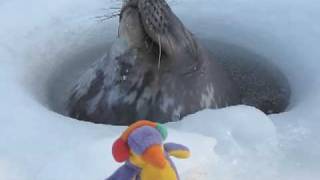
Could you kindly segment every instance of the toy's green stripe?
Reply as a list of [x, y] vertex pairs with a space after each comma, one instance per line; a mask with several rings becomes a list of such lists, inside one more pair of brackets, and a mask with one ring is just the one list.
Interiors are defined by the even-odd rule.
[[164, 141], [167, 137], [168, 135], [168, 133], [167, 128], [160, 124], [157, 124], [156, 128], [161, 134]]

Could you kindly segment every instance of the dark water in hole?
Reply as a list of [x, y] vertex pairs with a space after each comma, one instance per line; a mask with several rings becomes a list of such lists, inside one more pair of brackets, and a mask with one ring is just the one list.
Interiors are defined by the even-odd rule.
[[285, 111], [289, 104], [291, 93], [289, 82], [285, 75], [268, 59], [247, 49], [235, 45], [209, 40], [203, 40], [202, 42], [213, 55], [219, 63], [220, 62], [227, 71], [234, 83], [240, 88], [242, 99], [242, 103], [248, 105], [256, 107], [268, 114], [279, 113]]
[[64, 63], [60, 64], [56, 69], [51, 76], [49, 80], [47, 89], [49, 92], [48, 103], [49, 101], [49, 106], [53, 111], [61, 114], [65, 114], [65, 109], [66, 105], [65, 104], [70, 95], [69, 92], [73, 85], [80, 77], [91, 65], [91, 64], [97, 60], [107, 52], [111, 44], [102, 44], [82, 51], [78, 53], [73, 53], [76, 55], [68, 57], [65, 57]]
[[[271, 62], [271, 61], [249, 50], [235, 45], [214, 40], [208, 40], [200, 39], [201, 43], [213, 54], [213, 57], [225, 67], [229, 74], [232, 74], [232, 78], [242, 90], [252, 96], [252, 92], [257, 94], [253, 95], [259, 98], [269, 95], [266, 93], [275, 93], [265, 89], [270, 85], [280, 87], [284, 87], [284, 89], [290, 89], [286, 78]], [[80, 52], [74, 56], [66, 57], [63, 64], [56, 68], [56, 72], [51, 77], [48, 83], [49, 99], [48, 98], [50, 108], [56, 112], [65, 115], [66, 102], [70, 95], [69, 92], [73, 85], [78, 79], [89, 67], [92, 63], [96, 61], [106, 53], [110, 47], [111, 44], [103, 44]], [[285, 110], [289, 102], [290, 96], [290, 92], [284, 92], [281, 98], [283, 102], [278, 103], [281, 107], [277, 108], [282, 110], [278, 112], [268, 112], [271, 113], [278, 113]], [[255, 99], [244, 99], [244, 103], [248, 105], [251, 103], [255, 103]], [[264, 82], [259, 82], [259, 79], [264, 79]], [[257, 83], [262, 84], [256, 88]], [[268, 108], [269, 104], [263, 105]], [[253, 84], [255, 88], [249, 87]]]

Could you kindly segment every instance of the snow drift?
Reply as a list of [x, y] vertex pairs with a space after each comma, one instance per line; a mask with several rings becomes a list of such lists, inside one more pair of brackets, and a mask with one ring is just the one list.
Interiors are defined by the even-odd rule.
[[[172, 2], [174, 9], [182, 20], [196, 36], [206, 39], [212, 39], [236, 45], [270, 59], [287, 75], [293, 88], [291, 105], [285, 113], [268, 116], [251, 107], [239, 106], [216, 110], [206, 110], [187, 117], [181, 122], [169, 123], [169, 140], [183, 143], [191, 148], [193, 155], [189, 161], [178, 161], [177, 165], [183, 179], [209, 180], [214, 179], [226, 180], [231, 179], [306, 179], [310, 180], [319, 178], [320, 156], [319, 122], [320, 78], [318, 71], [320, 70], [318, 43], [320, 36], [320, 23], [318, 22], [320, 3], [314, 0], [301, 1], [251, 0], [230, 0], [226, 1], [206, 0], [178, 0]], [[53, 101], [58, 103], [64, 101], [63, 88], [95, 59], [106, 51], [116, 35], [117, 19], [112, 19], [103, 23], [97, 22], [94, 17], [110, 12], [102, 9], [118, 6], [119, 1], [94, 0], [89, 2], [84, 0], [73, 1], [69, 0], [46, 1], [34, 0], [27, 1], [13, 0], [0, 2], [0, 143], [0, 180], [44, 180], [103, 179], [112, 173], [119, 165], [112, 160], [111, 151], [112, 141], [116, 139], [124, 127], [116, 127], [80, 122], [58, 114], [59, 108]]]

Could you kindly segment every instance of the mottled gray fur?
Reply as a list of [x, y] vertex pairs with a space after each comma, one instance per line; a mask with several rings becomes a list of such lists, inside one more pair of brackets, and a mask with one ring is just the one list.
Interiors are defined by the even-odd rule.
[[239, 86], [229, 76], [224, 69], [207, 51], [185, 27], [173, 12], [164, 0], [128, 0], [123, 7], [121, 13], [118, 38], [112, 47], [109, 53], [91, 67], [80, 79], [73, 90], [68, 101], [68, 112], [70, 116], [79, 119], [99, 123], [122, 125], [128, 125], [140, 119], [146, 119], [161, 122], [166, 122], [178, 120], [185, 116], [206, 108], [218, 108], [233, 105], [240, 104], [242, 100]]

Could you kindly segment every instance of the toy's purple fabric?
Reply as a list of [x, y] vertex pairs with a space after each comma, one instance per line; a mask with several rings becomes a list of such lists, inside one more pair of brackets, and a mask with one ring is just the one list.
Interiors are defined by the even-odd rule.
[[140, 175], [141, 170], [140, 168], [132, 164], [128, 161], [125, 164], [119, 168], [115, 173], [105, 180], [140, 180], [139, 173]]
[[142, 126], [144, 127], [138, 128], [133, 132], [131, 134], [128, 139], [128, 143], [130, 148], [137, 154], [140, 155], [149, 147], [156, 144], [161, 145], [162, 143], [162, 138], [160, 133], [152, 127], [146, 126]]
[[[124, 165], [119, 168], [113, 175], [106, 179], [104, 180], [140, 180], [140, 176], [139, 175], [141, 171], [142, 170], [138, 167], [130, 163], [130, 161], [127, 161]], [[180, 180], [180, 178], [177, 172], [177, 170], [173, 162], [169, 156], [167, 151], [166, 153], [166, 157], [169, 162], [176, 173], [177, 177], [177, 180]], [[165, 145], [173, 145], [172, 148], [177, 147], [183, 147], [185, 146], [173, 143], [168, 143]], [[174, 150], [178, 150], [180, 149], [176, 149]]]
[[165, 151], [169, 153], [172, 151], [182, 150], [183, 151], [189, 151], [189, 149], [187, 147], [180, 144], [172, 143], [165, 143], [164, 146]]

